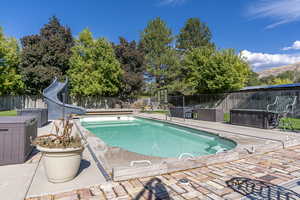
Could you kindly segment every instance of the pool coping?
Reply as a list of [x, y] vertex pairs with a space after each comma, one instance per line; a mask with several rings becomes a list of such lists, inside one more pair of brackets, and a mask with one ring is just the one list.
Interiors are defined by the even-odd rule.
[[[215, 129], [200, 127], [188, 124], [184, 124], [174, 121], [168, 121], [156, 118], [137, 115], [129, 115], [131, 116], [154, 120], [177, 125], [207, 132], [220, 136], [220, 137], [234, 141], [237, 145], [234, 149], [221, 153], [196, 157], [192, 159], [186, 159], [180, 160], [177, 158], [165, 158], [157, 159], [157, 157], [147, 156], [131, 152], [121, 148], [111, 147], [106, 144], [106, 143], [84, 127], [83, 127], [78, 119], [74, 120], [76, 126], [88, 143], [90, 150], [95, 160], [99, 159], [98, 161], [102, 168], [101, 173], [108, 175], [110, 175], [113, 181], [121, 181], [131, 179], [158, 175], [200, 167], [206, 166], [218, 163], [228, 162], [245, 158], [254, 155], [261, 154], [272, 151], [285, 148], [286, 144], [279, 140], [269, 139], [261, 137], [257, 138], [241, 135], [234, 134], [228, 131], [222, 131]], [[158, 161], [151, 165], [142, 164], [131, 166], [129, 164], [133, 159], [129, 160], [127, 164], [120, 164], [123, 166], [110, 166], [110, 161], [111, 157], [109, 156], [112, 151], [116, 151], [116, 155], [123, 155], [129, 157], [142, 157], [138, 160], [150, 160], [154, 157]], [[293, 143], [287, 146], [300, 145], [299, 141]]]

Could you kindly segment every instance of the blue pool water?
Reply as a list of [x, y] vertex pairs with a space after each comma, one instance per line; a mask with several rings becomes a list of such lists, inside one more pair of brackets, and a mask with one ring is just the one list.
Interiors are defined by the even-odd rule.
[[233, 149], [236, 145], [236, 143], [230, 140], [225, 139], [213, 134], [193, 129], [148, 119], [135, 118], [132, 120], [113, 120], [105, 121], [99, 119], [99, 121], [89, 121], [87, 122], [81, 121], [81, 124], [87, 129], [103, 140], [107, 144], [110, 146], [117, 146], [132, 152], [150, 156], [167, 157], [177, 157], [184, 153], [189, 153], [195, 156], [214, 154], [221, 151]]

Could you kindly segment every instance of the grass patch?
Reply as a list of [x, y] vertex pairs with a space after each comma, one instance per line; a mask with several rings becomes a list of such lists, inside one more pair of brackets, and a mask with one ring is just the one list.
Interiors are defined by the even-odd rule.
[[152, 111], [141, 111], [142, 113], [155, 114], [167, 114], [168, 112], [169, 111], [161, 110], [156, 110]]
[[230, 113], [224, 113], [224, 122], [229, 123], [230, 121]]
[[[284, 128], [283, 125], [282, 121], [283, 122], [289, 120], [292, 122], [292, 127], [293, 125], [294, 130], [300, 130], [300, 119], [294, 118], [282, 118], [281, 121], [280, 126], [279, 124], [279, 128], [283, 129]], [[286, 127], [286, 129], [290, 130], [291, 129], [290, 127]]]
[[16, 116], [17, 115], [17, 111], [15, 110], [10, 110], [8, 111], [0, 111], [0, 116]]

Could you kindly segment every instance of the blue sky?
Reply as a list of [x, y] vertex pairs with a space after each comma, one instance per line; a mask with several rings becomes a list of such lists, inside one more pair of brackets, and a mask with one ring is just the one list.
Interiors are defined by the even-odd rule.
[[29, 34], [36, 34], [39, 30], [48, 20], [50, 16], [55, 15], [61, 20], [61, 23], [70, 27], [74, 36], [78, 35], [81, 30], [87, 27], [93, 32], [95, 37], [105, 37], [114, 42], [118, 42], [118, 37], [122, 36], [130, 40], [138, 40], [140, 32], [144, 29], [148, 21], [158, 16], [165, 20], [176, 35], [180, 29], [188, 18], [193, 17], [198, 17], [203, 21], [207, 23], [213, 34], [213, 41], [221, 48], [234, 48], [242, 52], [252, 65], [255, 71], [259, 71], [271, 67], [298, 62], [300, 61], [300, 0], [85, 0], [10, 0], [1, 2], [0, 24], [4, 29], [6, 35], [20, 38]]

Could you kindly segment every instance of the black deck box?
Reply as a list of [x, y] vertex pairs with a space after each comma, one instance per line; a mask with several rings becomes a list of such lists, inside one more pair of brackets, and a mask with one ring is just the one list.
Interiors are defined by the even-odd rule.
[[33, 140], [37, 135], [37, 119], [33, 116], [16, 116], [12, 117], [0, 117], [0, 165], [15, 164], [24, 163], [31, 152], [33, 148], [31, 144], [30, 138], [31, 136]]
[[223, 122], [224, 120], [224, 114], [223, 110], [212, 108], [198, 108], [193, 111], [195, 117], [193, 118], [200, 120], [206, 121], [219, 122]]
[[243, 109], [234, 109], [230, 110], [230, 123], [236, 125], [248, 126], [253, 127], [266, 129], [270, 128], [269, 124], [269, 120], [272, 116], [271, 117], [272, 113], [268, 112], [265, 110], [244, 109]]
[[188, 119], [192, 118], [192, 108], [190, 107], [174, 107], [170, 108], [170, 113], [171, 117], [183, 118], [187, 118]]

